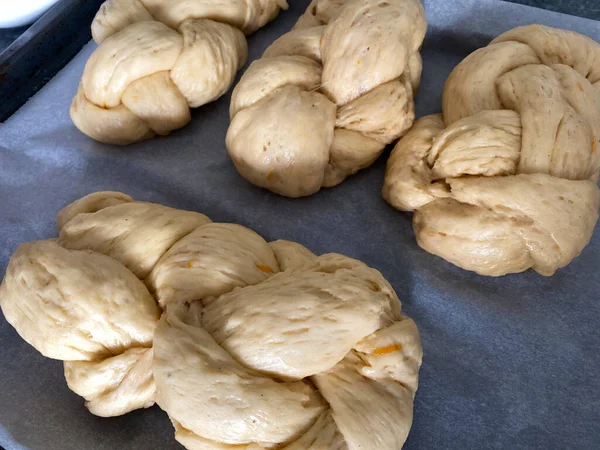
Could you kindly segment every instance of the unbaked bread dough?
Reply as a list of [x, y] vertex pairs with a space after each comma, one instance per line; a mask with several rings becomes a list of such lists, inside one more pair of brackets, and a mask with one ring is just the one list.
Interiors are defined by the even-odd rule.
[[21, 245], [11, 258], [0, 291], [0, 306], [6, 319], [26, 341], [47, 357], [65, 361], [65, 374], [69, 387], [87, 400], [86, 405], [94, 414], [102, 416], [120, 415], [137, 408], [148, 407], [154, 404], [155, 388], [151, 373], [152, 341], [160, 311], [154, 299], [140, 280], [117, 260], [105, 255], [87, 250], [68, 250], [60, 246], [56, 240], [50, 239]]
[[532, 269], [543, 275], [551, 275], [578, 255], [588, 243], [598, 218], [600, 192], [597, 186], [600, 162], [600, 44], [574, 32], [537, 25], [529, 25], [508, 31], [464, 59], [449, 76], [443, 91], [443, 115], [427, 116], [417, 121], [411, 131], [397, 144], [388, 161], [383, 190], [383, 197], [397, 209], [415, 211], [413, 223], [418, 243], [424, 249], [468, 270], [484, 275], [496, 276]]
[[[355, 260], [336, 254], [309, 257], [294, 267], [269, 277], [261, 283], [237, 289], [217, 297], [207, 297], [187, 305], [171, 302], [160, 320], [154, 341], [154, 377], [158, 388], [157, 402], [168, 414], [176, 429], [176, 439], [189, 449], [220, 448], [261, 449], [275, 448], [298, 449], [400, 449], [405, 441], [412, 422], [413, 401], [422, 354], [418, 332], [413, 321], [401, 315], [399, 302], [393, 290], [380, 273]], [[287, 246], [288, 256], [294, 252], [293, 246]]]
[[239, 173], [252, 183], [282, 195], [293, 197], [311, 195], [323, 187], [336, 186], [348, 176], [372, 164], [386, 145], [405, 134], [414, 121], [414, 93], [418, 87], [421, 71], [420, 47], [426, 31], [426, 20], [420, 0], [314, 0], [292, 31], [279, 38], [265, 52], [262, 58], [252, 63], [234, 90], [230, 110], [231, 121], [226, 140], [227, 149]]
[[101, 7], [92, 24], [92, 34], [99, 46], [93, 53], [86, 64], [80, 85], [70, 109], [72, 120], [81, 131], [99, 142], [123, 145], [166, 134], [185, 125], [191, 120], [190, 107], [197, 107], [217, 99], [229, 89], [239, 68], [245, 63], [247, 56], [247, 45], [244, 33], [251, 33], [277, 16], [280, 9], [287, 9], [286, 0], [231, 0], [214, 2], [179, 0], [166, 3], [156, 0], [107, 0]]
[[189, 449], [345, 449], [372, 448], [394, 450], [401, 448], [409, 433], [422, 353], [416, 324], [401, 314], [401, 305], [392, 287], [379, 272], [354, 259], [336, 254], [317, 256], [298, 243], [280, 240], [268, 243], [254, 231], [236, 224], [214, 223], [202, 214], [135, 200], [120, 192], [98, 192], [73, 202], [57, 214], [58, 238], [22, 244], [12, 257], [0, 289], [0, 306], [7, 320], [25, 340], [47, 357], [63, 360], [65, 377], [69, 388], [86, 399], [86, 407], [97, 416], [115, 416], [156, 403], [167, 412], [175, 428], [175, 438]]

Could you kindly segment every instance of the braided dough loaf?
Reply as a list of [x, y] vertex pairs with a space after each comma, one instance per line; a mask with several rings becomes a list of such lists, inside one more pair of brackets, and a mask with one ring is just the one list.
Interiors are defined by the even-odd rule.
[[426, 29], [425, 15], [420, 0], [314, 0], [292, 31], [282, 36], [267, 49], [262, 58], [252, 63], [234, 90], [230, 110], [231, 123], [226, 140], [227, 149], [239, 173], [252, 183], [282, 195], [293, 197], [311, 195], [321, 188], [337, 185], [350, 175], [374, 162], [385, 146], [404, 134], [412, 125], [414, 118], [413, 94], [418, 87], [422, 67], [419, 51]]
[[485, 275], [497, 276], [532, 269], [547, 277], [574, 259], [589, 242], [598, 217], [600, 192], [597, 186], [600, 162], [600, 44], [573, 32], [537, 25], [530, 25], [510, 30], [463, 60], [449, 76], [443, 91], [443, 114], [423, 117], [396, 146], [388, 162], [383, 191], [384, 198], [397, 209], [415, 211], [413, 223], [418, 243], [421, 247], [463, 268]]
[[81, 131], [99, 142], [123, 145], [166, 134], [185, 125], [191, 120], [190, 107], [197, 107], [217, 99], [229, 89], [239, 68], [245, 63], [247, 56], [247, 45], [244, 34], [253, 32], [275, 18], [281, 8], [287, 9], [286, 0], [178, 0], [166, 2], [155, 0], [107, 0], [101, 7], [92, 24], [92, 34], [99, 46], [90, 57], [85, 67], [80, 85], [70, 109], [72, 120]]
[[297, 243], [285, 241], [266, 242], [258, 234], [240, 225], [213, 223], [203, 215], [138, 201], [118, 192], [99, 192], [82, 198], [62, 210], [57, 217], [60, 237], [21, 245], [11, 259], [0, 292], [0, 308], [22, 337], [44, 355], [65, 361], [65, 376], [71, 389], [86, 398], [91, 413], [104, 416], [117, 415], [156, 403], [167, 412], [175, 428], [176, 439], [189, 449], [366, 449], [397, 450], [404, 444], [412, 422], [413, 403], [423, 353], [415, 323], [401, 314], [401, 305], [392, 287], [377, 271], [356, 260], [337, 254], [315, 255]]

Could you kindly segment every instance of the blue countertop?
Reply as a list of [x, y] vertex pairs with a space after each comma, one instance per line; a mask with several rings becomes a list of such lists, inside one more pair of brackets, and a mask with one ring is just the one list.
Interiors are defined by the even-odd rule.
[[587, 18], [596, 20], [600, 20], [600, 1], [596, 0], [507, 0], [514, 3], [518, 3], [531, 6], [559, 12]]

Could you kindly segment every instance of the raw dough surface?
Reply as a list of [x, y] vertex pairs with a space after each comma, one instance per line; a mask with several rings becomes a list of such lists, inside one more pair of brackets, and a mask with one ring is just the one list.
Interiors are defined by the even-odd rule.
[[8, 321], [26, 341], [46, 356], [64, 361], [64, 375], [69, 388], [84, 398], [91, 413], [101, 416], [116, 416], [157, 403], [169, 416], [175, 428], [175, 438], [188, 449], [287, 449], [356, 450], [367, 448], [394, 450], [401, 448], [410, 430], [422, 352], [418, 331], [414, 322], [401, 314], [401, 302], [382, 274], [359, 261], [337, 254], [315, 255], [300, 244], [282, 240], [267, 242], [252, 230], [236, 224], [214, 223], [202, 214], [139, 201], [119, 192], [97, 192], [75, 201], [57, 214], [58, 238], [22, 244], [11, 259], [0, 289], [0, 308]]
[[99, 45], [86, 64], [79, 88], [70, 109], [71, 118], [78, 128], [93, 139], [109, 144], [124, 145], [150, 138], [156, 135], [166, 135], [191, 121], [190, 107], [197, 107], [215, 100], [224, 94], [232, 84], [236, 74], [247, 58], [247, 44], [244, 33], [252, 33], [277, 16], [280, 9], [287, 9], [287, 0], [236, 0], [198, 1], [182, 0], [166, 2], [154, 0], [107, 0], [100, 8], [92, 24], [92, 35]]
[[597, 186], [600, 164], [600, 44], [574, 32], [536, 25], [514, 28], [467, 57], [450, 74], [443, 91], [443, 115], [431, 115], [418, 120], [412, 130], [397, 144], [388, 161], [383, 190], [383, 197], [397, 209], [415, 211], [413, 225], [420, 247], [463, 268], [484, 275], [496, 276], [533, 269], [543, 275], [549, 276], [578, 256], [589, 241], [598, 218], [600, 191]]
[[249, 181], [284, 196], [295, 197], [311, 195], [323, 187], [335, 186], [352, 174], [371, 165], [387, 145], [407, 132], [414, 120], [414, 94], [418, 87], [422, 65], [419, 50], [426, 31], [425, 15], [420, 0], [314, 0], [292, 30], [275, 41], [265, 52], [262, 58], [252, 63], [233, 92], [230, 111], [231, 122], [226, 141], [228, 151], [239, 173]]

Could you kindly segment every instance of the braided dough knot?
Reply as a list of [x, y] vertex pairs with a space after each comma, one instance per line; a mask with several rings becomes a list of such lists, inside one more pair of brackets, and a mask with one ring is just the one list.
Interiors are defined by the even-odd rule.
[[92, 25], [92, 34], [99, 46], [90, 57], [85, 67], [80, 85], [71, 107], [71, 117], [77, 127], [87, 135], [101, 142], [123, 145], [166, 134], [185, 125], [191, 120], [190, 109], [216, 100], [229, 89], [239, 68], [245, 63], [247, 56], [247, 43], [243, 32], [251, 33], [274, 18], [281, 8], [287, 8], [286, 0], [232, 0], [228, 1], [184, 0], [165, 2], [154, 0], [109, 0], [101, 6]]
[[307, 450], [312, 448], [341, 449], [378, 448], [384, 450], [400, 449], [405, 441], [412, 422], [413, 401], [422, 354], [418, 332], [414, 322], [400, 314], [400, 304], [393, 290], [380, 273], [355, 260], [336, 254], [317, 256], [304, 254], [294, 268], [282, 271], [276, 265], [268, 267], [269, 277], [260, 283], [243, 287], [217, 297], [205, 297], [188, 305], [170, 303], [159, 323], [154, 341], [154, 376], [158, 389], [157, 403], [167, 412], [176, 429], [176, 439], [189, 449], [218, 448]]
[[348, 1], [314, 0], [292, 31], [275, 41], [265, 52], [262, 58], [252, 63], [234, 90], [230, 109], [231, 123], [227, 136], [227, 149], [238, 171], [251, 182], [285, 196], [295, 197], [313, 194], [321, 188], [337, 185], [348, 176], [373, 163], [386, 145], [404, 134], [412, 125], [414, 118], [413, 94], [418, 87], [421, 71], [420, 47], [427, 29], [423, 8], [419, 0], [352, 0]]
[[59, 238], [22, 244], [11, 258], [0, 291], [0, 306], [7, 320], [25, 340], [47, 357], [63, 360], [68, 387], [86, 399], [86, 405], [94, 415], [115, 416], [156, 403], [167, 412], [176, 430], [176, 439], [189, 449], [228, 448], [301, 450], [310, 448], [398, 450], [403, 445], [412, 422], [413, 400], [423, 353], [415, 323], [401, 314], [401, 305], [392, 287], [379, 272], [354, 259], [333, 253], [318, 257], [299, 244], [287, 241], [266, 242], [258, 233], [239, 225], [213, 222], [204, 215], [139, 201], [119, 192], [98, 192], [79, 199], [58, 213]]
[[461, 267], [486, 275], [500, 275], [532, 269], [543, 275], [551, 275], [578, 255], [589, 241], [598, 217], [600, 195], [597, 185], [600, 161], [600, 45], [588, 38], [573, 32], [537, 25], [530, 25], [510, 30], [463, 60], [449, 76], [443, 91], [443, 115], [424, 116], [397, 145], [388, 162], [383, 191], [384, 198], [398, 209], [415, 211], [413, 223], [419, 245]]

